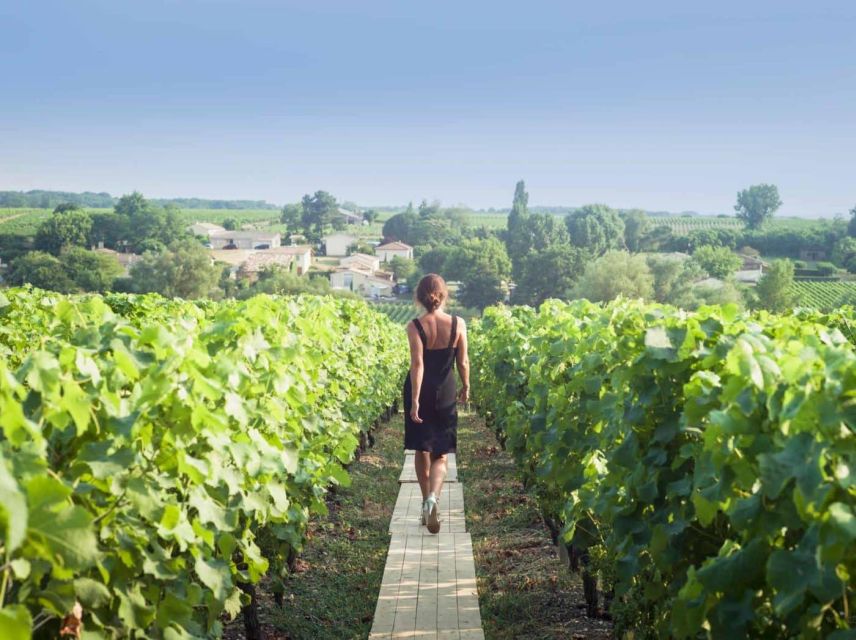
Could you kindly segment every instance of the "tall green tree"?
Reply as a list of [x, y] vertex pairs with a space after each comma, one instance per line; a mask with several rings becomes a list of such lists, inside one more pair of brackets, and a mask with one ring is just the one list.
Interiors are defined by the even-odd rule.
[[[567, 299], [583, 267], [584, 258], [580, 251], [568, 243], [559, 242], [543, 249], [531, 252], [523, 261], [521, 277], [516, 281], [516, 286], [512, 298], [515, 304], [539, 305], [548, 298], [556, 298]], [[565, 231], [563, 224], [561, 231]]]
[[856, 205], [850, 211], [851, 218], [848, 224], [848, 236], [856, 238]]
[[777, 187], [771, 184], [759, 184], [740, 191], [737, 195], [737, 202], [735, 209], [737, 217], [745, 222], [746, 226], [750, 229], [759, 229], [765, 222], [769, 220], [782, 204]]
[[764, 309], [774, 312], [784, 312], [793, 307], [795, 300], [792, 290], [794, 279], [794, 264], [789, 260], [775, 260], [769, 266], [758, 282], [755, 288], [759, 306]]
[[612, 250], [587, 264], [583, 273], [573, 290], [573, 296], [598, 302], [612, 300], [619, 296], [650, 299], [654, 292], [654, 280], [644, 256], [631, 254], [625, 251]]
[[511, 263], [504, 244], [494, 236], [484, 238], [474, 238], [466, 240], [451, 248], [447, 256], [441, 273], [450, 280], [460, 281], [462, 285], [458, 297], [464, 305], [482, 309], [504, 299], [505, 293], [503, 282], [510, 275]]
[[610, 249], [624, 249], [624, 222], [615, 210], [605, 205], [598, 204], [584, 206], [570, 213], [565, 219], [571, 243], [593, 257], [601, 256]]
[[45, 221], [38, 228], [35, 239], [35, 248], [58, 256], [65, 247], [86, 246], [92, 227], [92, 220], [86, 212], [78, 208], [63, 208], [56, 211]]
[[281, 211], [281, 222], [286, 225], [289, 231], [294, 231], [300, 226], [303, 216], [303, 210], [302, 203], [293, 203], [284, 205]]
[[112, 255], [91, 251], [78, 247], [74, 247], [65, 250], [60, 257], [60, 263], [65, 272], [79, 290], [90, 292], [105, 292], [111, 290], [116, 279], [121, 276], [124, 270], [116, 259]]
[[14, 286], [29, 284], [39, 288], [64, 293], [74, 292], [77, 288], [75, 284], [67, 274], [58, 258], [50, 253], [39, 251], [32, 251], [18, 257], [11, 263], [10, 270], [7, 277], [10, 284]]
[[171, 204], [161, 207], [149, 201], [140, 192], [133, 192], [122, 196], [117, 202], [113, 212], [125, 220], [125, 232], [129, 235], [122, 239], [123, 243], [131, 247], [134, 251], [140, 253], [153, 246], [165, 246], [189, 237], [189, 233], [182, 225], [179, 208]]
[[734, 273], [741, 266], [742, 262], [741, 258], [731, 250], [725, 247], [702, 246], [695, 250], [692, 256], [692, 260], [698, 264], [706, 273], [715, 278], [725, 279]]
[[317, 235], [323, 234], [326, 228], [333, 225], [335, 219], [340, 218], [336, 198], [326, 191], [319, 190], [312, 195], [305, 195], [302, 200], [302, 222], [306, 230], [314, 230]]
[[155, 292], [168, 297], [176, 297], [188, 299], [195, 299], [218, 295], [217, 285], [220, 275], [220, 270], [212, 264], [209, 253], [197, 242], [185, 240], [171, 244], [167, 250], [160, 253], [148, 253], [138, 262], [132, 266], [130, 275], [133, 289], [139, 293]]
[[629, 251], [634, 252], [639, 252], [643, 250], [643, 240], [650, 227], [650, 221], [648, 216], [643, 210], [635, 209], [620, 214], [624, 224], [624, 243]]
[[514, 278], [519, 278], [522, 272], [523, 262], [532, 247], [531, 237], [527, 229], [527, 224], [529, 220], [528, 203], [529, 196], [526, 190], [524, 180], [519, 180], [516, 185], [511, 210], [507, 219], [506, 244], [507, 252], [513, 264]]

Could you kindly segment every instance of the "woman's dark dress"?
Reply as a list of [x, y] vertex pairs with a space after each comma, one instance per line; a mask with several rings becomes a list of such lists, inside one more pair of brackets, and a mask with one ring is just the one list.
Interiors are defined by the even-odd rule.
[[424, 372], [419, 397], [419, 416], [424, 422], [416, 423], [411, 420], [412, 392], [411, 378], [409, 371], [404, 383], [403, 398], [405, 421], [405, 448], [443, 454], [456, 451], [457, 412], [454, 370], [457, 350], [454, 346], [456, 336], [457, 318], [453, 315], [449, 345], [445, 348], [427, 349], [427, 337], [423, 328], [417, 319], [412, 320], [422, 341]]

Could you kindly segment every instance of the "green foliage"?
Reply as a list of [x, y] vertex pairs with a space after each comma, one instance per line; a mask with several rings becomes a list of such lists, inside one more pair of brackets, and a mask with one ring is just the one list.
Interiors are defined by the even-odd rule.
[[389, 265], [396, 280], [399, 281], [406, 281], [416, 273], [417, 269], [415, 261], [411, 259], [404, 258], [400, 256], [394, 256], [390, 262]]
[[612, 249], [624, 249], [624, 222], [616, 211], [605, 205], [599, 204], [594, 204], [581, 207], [567, 216], [566, 223], [571, 243], [582, 250], [590, 256], [597, 257]]
[[188, 240], [172, 244], [169, 249], [158, 253], [151, 252], [144, 255], [142, 259], [132, 265], [130, 272], [134, 291], [138, 293], [158, 293], [166, 297], [178, 297], [188, 299], [202, 298], [210, 295], [215, 291], [220, 275], [219, 269], [211, 263], [210, 254], [196, 241]]
[[794, 282], [794, 265], [788, 260], [775, 260], [768, 267], [756, 285], [755, 290], [760, 308], [775, 312], [783, 312], [789, 310], [794, 304], [795, 300], [791, 289]]
[[[332, 293], [329, 280], [326, 276], [316, 277], [309, 277], [305, 275], [298, 275], [287, 268], [279, 265], [275, 265], [264, 269], [259, 273], [258, 280], [248, 287], [238, 292], [237, 297], [241, 299], [249, 298], [259, 294], [282, 295], [294, 295], [302, 293], [323, 294]], [[344, 292], [334, 292], [338, 295], [344, 295]]]
[[637, 209], [634, 209], [620, 214], [624, 224], [624, 243], [627, 249], [632, 252], [638, 252], [643, 250], [644, 246], [644, 239], [651, 226], [649, 218], [645, 212]]
[[227, 230], [235, 230], [239, 229], [239, 221], [235, 218], [231, 217], [223, 220], [222, 227]]
[[62, 210], [58, 207], [51, 217], [40, 225], [35, 238], [35, 245], [37, 249], [57, 255], [65, 248], [74, 246], [85, 247], [87, 243], [92, 227], [92, 220], [86, 212], [76, 208]]
[[625, 297], [650, 299], [653, 294], [654, 278], [650, 271], [644, 256], [631, 254], [625, 251], [610, 251], [586, 265], [583, 273], [573, 290], [573, 296], [594, 301], [609, 301], [621, 296]]
[[[75, 284], [80, 291], [89, 292], [104, 292], [112, 289], [113, 281], [123, 273], [123, 268], [115, 258], [111, 255], [74, 247], [64, 251], [60, 258], [61, 265], [67, 275]], [[39, 284], [33, 283], [36, 287]]]
[[[583, 268], [584, 261], [580, 251], [566, 243], [558, 242], [544, 249], [531, 251], [523, 263], [520, 276], [513, 294], [513, 301], [517, 304], [537, 305], [549, 298], [568, 298], [575, 283]], [[529, 219], [533, 220], [538, 217], [534, 213]], [[566, 233], [563, 226], [557, 226], [561, 231]]]
[[15, 259], [10, 268], [8, 275], [8, 283], [14, 286], [30, 284], [36, 287], [62, 293], [74, 292], [76, 288], [75, 284], [65, 271], [59, 258], [49, 253], [41, 251], [31, 251]]
[[368, 427], [399, 392], [407, 361], [403, 332], [360, 302], [319, 297], [281, 298], [261, 296], [242, 302], [192, 304], [153, 296], [64, 297], [14, 288], [0, 298], [0, 521], [4, 552], [0, 629], [4, 638], [29, 637], [37, 619], [42, 633], [56, 638], [60, 621], [79, 601], [86, 633], [94, 637], [215, 637], [222, 634], [222, 618], [234, 617], [245, 599], [236, 585], [282, 574], [289, 551], [301, 549], [309, 517], [324, 512], [326, 487], [349, 482], [342, 465], [352, 460], [359, 431]]
[[841, 239], [836, 243], [832, 255], [834, 263], [850, 272], [856, 274], [856, 238], [848, 237]]
[[[303, 197], [301, 205], [302, 211], [301, 221], [305, 231], [313, 231], [318, 235], [324, 234], [326, 228], [334, 224], [334, 220], [338, 218], [338, 205], [335, 197], [325, 191], [318, 190], [312, 195], [307, 194]], [[283, 214], [285, 217], [285, 210]]]
[[737, 195], [737, 203], [735, 207], [736, 216], [743, 221], [749, 229], [757, 229], [770, 219], [782, 204], [777, 187], [771, 184], [759, 184], [740, 191]]
[[847, 230], [850, 237], [856, 238], [856, 205], [850, 211], [851, 219], [849, 220]]
[[742, 315], [732, 307], [705, 307], [694, 314], [664, 306], [622, 301], [605, 306], [549, 301], [537, 312], [530, 308], [491, 308], [470, 330], [474, 400], [515, 457], [525, 483], [535, 491], [546, 514], [564, 524], [564, 539], [611, 564], [615, 599], [616, 636], [692, 638], [819, 638], [852, 636], [856, 553], [856, 496], [852, 489], [853, 428], [856, 421], [851, 400], [856, 388], [856, 352], [835, 327], [854, 321], [853, 310], [827, 316], [779, 317], [766, 314]]
[[706, 245], [698, 248], [692, 253], [692, 259], [709, 275], [716, 278], [724, 279], [732, 275], [742, 264], [742, 259], [730, 249], [720, 246], [718, 247]]

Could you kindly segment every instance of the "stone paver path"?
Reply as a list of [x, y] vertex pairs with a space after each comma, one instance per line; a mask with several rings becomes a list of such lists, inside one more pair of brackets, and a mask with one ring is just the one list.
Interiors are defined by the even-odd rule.
[[471, 538], [466, 532], [462, 486], [458, 481], [455, 454], [448, 455], [448, 475], [440, 498], [441, 516], [441, 532], [435, 536], [420, 524], [421, 493], [413, 471], [413, 453], [408, 450], [400, 479], [401, 487], [390, 523], [391, 540], [373, 623], [370, 639], [416, 638], [434, 640], [483, 640], [484, 636], [481, 624]]

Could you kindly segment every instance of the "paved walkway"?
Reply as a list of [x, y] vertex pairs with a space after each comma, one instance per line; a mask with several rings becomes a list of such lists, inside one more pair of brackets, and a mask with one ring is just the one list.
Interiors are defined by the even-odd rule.
[[458, 480], [455, 454], [448, 455], [448, 472], [440, 500], [441, 514], [441, 532], [435, 536], [420, 524], [422, 497], [413, 469], [413, 452], [407, 451], [400, 479], [401, 487], [390, 523], [391, 540], [370, 639], [416, 638], [434, 640], [483, 640], [471, 539], [466, 531], [462, 486]]

